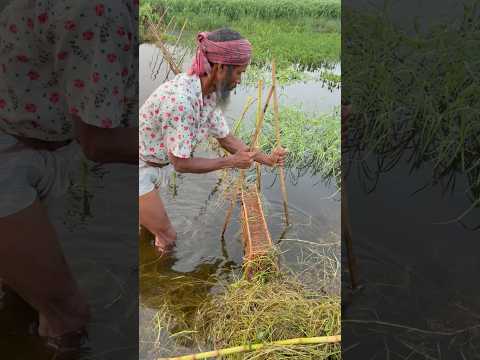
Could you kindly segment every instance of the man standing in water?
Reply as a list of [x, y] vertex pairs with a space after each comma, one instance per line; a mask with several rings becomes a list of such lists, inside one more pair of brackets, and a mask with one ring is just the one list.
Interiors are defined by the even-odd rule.
[[[163, 183], [173, 168], [179, 173], [206, 173], [227, 168], [248, 169], [254, 161], [269, 166], [279, 165], [283, 166], [286, 153], [285, 149], [275, 149], [270, 156], [257, 151], [249, 152], [248, 146], [231, 134], [222, 113], [229, 101], [230, 92], [241, 82], [241, 77], [249, 64], [252, 50], [251, 44], [238, 33], [227, 28], [209, 32], [198, 33], [196, 55], [188, 72], [179, 74], [173, 79], [159, 86], [140, 109], [139, 116], [140, 125], [139, 136], [139, 222], [155, 235], [155, 244], [160, 251], [164, 251], [175, 243], [176, 234], [157, 190], [158, 186]], [[217, 139], [220, 145], [232, 155], [225, 157], [211, 159], [191, 156], [194, 145], [211, 136]]]

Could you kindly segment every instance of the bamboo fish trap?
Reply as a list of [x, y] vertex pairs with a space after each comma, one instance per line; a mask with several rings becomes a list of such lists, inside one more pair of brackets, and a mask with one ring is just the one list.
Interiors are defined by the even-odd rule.
[[[261, 190], [260, 182], [261, 180], [261, 172], [259, 164], [256, 164], [256, 182], [255, 186], [243, 186], [244, 182], [244, 172], [241, 170], [240, 179], [240, 192], [241, 214], [241, 220], [243, 237], [245, 272], [248, 277], [251, 277], [255, 272], [268, 270], [264, 267], [269, 267], [276, 264], [276, 259], [265, 262], [259, 260], [267, 258], [273, 248], [273, 244], [263, 210], [262, 203], [259, 194]], [[258, 84], [258, 101], [257, 118], [255, 130], [250, 147], [251, 152], [258, 146], [258, 141], [263, 124], [264, 117], [270, 100], [275, 93], [275, 82], [271, 87], [264, 106], [262, 109], [262, 90], [263, 82], [260, 80]]]
[[267, 255], [271, 249], [273, 245], [272, 241], [263, 210], [261, 201], [256, 187], [253, 186], [241, 191], [241, 220], [243, 237], [245, 260], [250, 261], [254, 260], [259, 257]]

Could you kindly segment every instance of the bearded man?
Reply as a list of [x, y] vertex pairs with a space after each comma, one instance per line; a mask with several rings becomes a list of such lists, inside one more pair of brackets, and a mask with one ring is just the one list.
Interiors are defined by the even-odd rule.
[[[237, 32], [225, 28], [210, 32], [202, 32], [197, 35], [197, 51], [191, 67], [188, 72], [179, 74], [173, 79], [159, 86], [147, 100], [139, 112], [140, 127], [139, 134], [139, 216], [140, 224], [147, 228], [155, 237], [155, 245], [161, 252], [165, 251], [173, 245], [176, 239], [176, 232], [172, 225], [158, 191], [159, 186], [166, 183], [166, 179], [173, 169], [181, 173], [206, 173], [227, 168], [248, 169], [254, 161], [269, 166], [283, 166], [286, 151], [280, 148], [276, 149], [269, 155], [256, 151], [250, 152], [248, 146], [231, 134], [222, 112], [228, 103], [231, 91], [241, 83], [241, 76], [246, 70], [251, 58], [252, 48], [250, 43]], [[226, 157], [214, 158], [192, 157], [192, 151], [197, 144], [211, 136], [217, 139], [220, 145], [232, 155]]]

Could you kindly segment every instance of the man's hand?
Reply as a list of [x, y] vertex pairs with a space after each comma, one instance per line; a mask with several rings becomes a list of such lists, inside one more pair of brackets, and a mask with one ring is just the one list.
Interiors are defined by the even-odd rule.
[[278, 148], [274, 149], [270, 156], [269, 156], [271, 160], [271, 166], [273, 166], [278, 165], [283, 167], [285, 163], [285, 158], [288, 152], [286, 149], [279, 147], [281, 148]]
[[234, 154], [230, 156], [230, 160], [232, 165], [232, 167], [240, 169], [249, 169], [252, 164], [254, 160], [254, 158], [258, 153], [258, 151], [251, 151], [253, 152], [239, 150]]

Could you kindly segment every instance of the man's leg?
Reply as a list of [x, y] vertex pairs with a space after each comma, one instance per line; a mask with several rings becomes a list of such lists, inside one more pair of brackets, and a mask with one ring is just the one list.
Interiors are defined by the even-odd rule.
[[39, 330], [39, 335], [54, 337], [59, 336], [82, 329], [86, 324], [89, 318], [89, 311], [87, 303], [80, 292], [65, 260], [54, 229], [49, 220], [46, 211], [37, 199], [32, 205], [12, 215], [0, 218], [0, 231], [2, 235], [0, 239], [0, 276], [6, 284], [14, 290], [39, 312], [40, 325]]
[[140, 224], [149, 230], [155, 237], [155, 244], [160, 250], [164, 250], [173, 245], [176, 239], [176, 233], [167, 214], [165, 207], [156, 189], [153, 190], [139, 197], [139, 218]]

